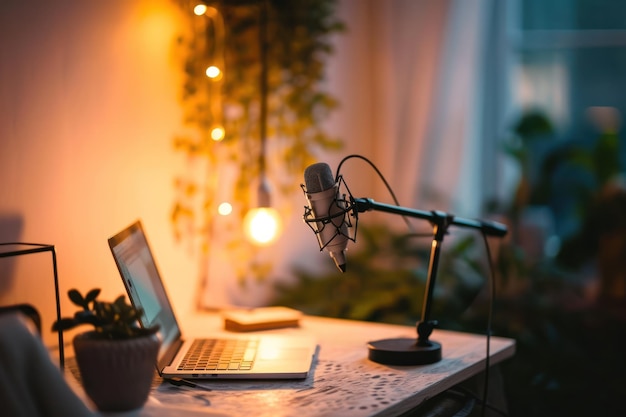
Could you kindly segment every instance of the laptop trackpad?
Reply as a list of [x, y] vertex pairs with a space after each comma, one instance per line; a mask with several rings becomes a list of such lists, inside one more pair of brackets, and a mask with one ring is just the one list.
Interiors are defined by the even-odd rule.
[[257, 355], [256, 361], [264, 361], [287, 360], [296, 360], [305, 359], [312, 354], [309, 348], [295, 347], [291, 348], [287, 347], [261, 347]]

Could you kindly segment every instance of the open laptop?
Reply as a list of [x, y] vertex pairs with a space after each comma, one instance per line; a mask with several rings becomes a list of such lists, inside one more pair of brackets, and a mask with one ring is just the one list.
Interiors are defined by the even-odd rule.
[[[199, 338], [184, 340], [163, 284], [141, 223], [139, 220], [107, 240], [132, 304], [136, 307], [144, 310], [140, 322], [145, 328], [156, 324], [160, 325], [159, 336], [162, 341], [157, 363], [157, 370], [163, 378], [202, 379], [227, 378], [250, 379], [298, 379], [305, 378], [309, 372], [316, 347], [315, 341], [308, 337], [289, 337], [265, 334], [259, 336], [234, 334], [215, 337], [209, 335]], [[220, 359], [209, 355], [208, 359], [200, 359], [200, 368], [189, 357], [198, 362], [198, 354], [192, 351], [199, 345], [214, 347], [213, 353], [229, 349], [233, 343], [234, 351], [229, 357]]]

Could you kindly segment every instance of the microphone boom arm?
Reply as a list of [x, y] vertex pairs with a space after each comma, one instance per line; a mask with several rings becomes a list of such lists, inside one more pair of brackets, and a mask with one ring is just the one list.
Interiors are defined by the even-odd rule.
[[370, 343], [370, 358], [377, 362], [395, 364], [418, 364], [435, 362], [441, 359], [441, 344], [429, 340], [430, 335], [438, 322], [430, 318], [431, 305], [443, 240], [449, 226], [454, 225], [481, 230], [486, 235], [501, 237], [507, 233], [506, 226], [496, 222], [461, 218], [441, 211], [424, 211], [376, 202], [369, 198], [350, 198], [351, 203], [348, 209], [352, 210], [352, 214], [358, 221], [358, 213], [369, 211], [377, 211], [428, 220], [433, 226], [433, 239], [429, 263], [421, 320], [416, 324], [418, 337], [414, 348], [409, 348], [401, 345], [402, 341], [394, 340], [386, 340]]
[[[428, 339], [438, 323], [430, 318], [431, 306], [443, 240], [449, 227], [453, 225], [480, 230], [485, 235], [504, 237], [507, 232], [506, 226], [496, 222], [461, 218], [442, 211], [424, 211], [376, 202], [369, 198], [354, 198], [340, 175], [333, 181], [329, 166], [317, 164], [308, 168], [305, 172], [305, 180], [313, 192], [309, 192], [303, 184], [302, 188], [311, 206], [305, 206], [303, 220], [316, 234], [321, 250], [326, 248], [341, 271], [345, 272], [345, 259], [343, 255], [346, 239], [355, 241], [359, 213], [370, 211], [378, 211], [427, 220], [433, 225], [433, 238], [428, 269], [421, 320], [416, 324], [417, 340], [410, 338], [394, 338], [368, 342], [369, 359], [378, 363], [394, 365], [414, 365], [434, 363], [442, 359], [440, 343]], [[340, 196], [340, 186], [348, 193]], [[350, 217], [354, 217], [354, 225], [350, 222]], [[338, 262], [338, 257], [342, 259], [344, 263]], [[330, 196], [320, 195], [329, 192]], [[317, 207], [312, 206], [315, 200]]]
[[379, 211], [427, 220], [434, 224], [440, 223], [442, 215], [450, 219], [450, 225], [454, 225], [483, 230], [486, 234], [499, 237], [505, 236], [507, 232], [506, 226], [500, 223], [489, 221], [463, 218], [439, 211], [429, 211], [419, 210], [377, 202], [369, 198], [353, 198], [351, 207], [353, 211], [361, 212], [370, 211]]

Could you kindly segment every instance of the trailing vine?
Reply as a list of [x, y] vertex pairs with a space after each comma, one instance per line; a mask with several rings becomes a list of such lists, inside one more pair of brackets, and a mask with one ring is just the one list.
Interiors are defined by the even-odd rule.
[[[206, 256], [218, 231], [227, 231], [226, 241], [221, 241], [238, 261], [238, 277], [242, 279], [251, 274], [261, 279], [271, 271], [271, 265], [254, 259], [258, 249], [247, 243], [241, 232], [241, 222], [246, 212], [256, 204], [254, 190], [263, 161], [259, 160], [262, 145], [260, 140], [261, 52], [259, 41], [262, 8], [266, 8], [267, 118], [267, 171], [275, 191], [284, 196], [298, 191], [303, 169], [315, 161], [315, 151], [340, 149], [342, 142], [325, 131], [321, 123], [337, 105], [337, 100], [324, 89], [325, 61], [333, 52], [331, 36], [346, 29], [344, 24], [335, 17], [336, 0], [239, 0], [208, 2], [209, 12], [198, 17], [191, 12], [195, 4], [187, 0], [177, 0], [189, 19], [189, 32], [178, 39], [178, 45], [184, 56], [184, 83], [182, 91], [182, 103], [187, 131], [174, 138], [174, 148], [189, 158], [186, 172], [175, 180], [177, 194], [172, 210], [171, 219], [176, 237], [199, 245]], [[216, 215], [219, 203], [226, 200], [231, 201], [233, 212], [228, 216]], [[216, 65], [224, 71], [222, 76], [212, 79], [205, 72], [209, 65]], [[223, 126], [223, 139], [215, 140], [211, 136], [215, 126]]]

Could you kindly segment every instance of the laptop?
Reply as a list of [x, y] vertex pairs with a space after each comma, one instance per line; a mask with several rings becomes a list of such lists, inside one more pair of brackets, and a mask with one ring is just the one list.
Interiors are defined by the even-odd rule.
[[[148, 327], [158, 324], [160, 328], [158, 334], [162, 342], [157, 361], [157, 370], [163, 378], [196, 379], [303, 379], [308, 375], [317, 346], [314, 339], [309, 337], [295, 337], [266, 334], [260, 335], [221, 334], [216, 337], [204, 334], [202, 338], [184, 339], [166, 292], [143, 228], [141, 221], [137, 221], [109, 239], [108, 242], [132, 305], [143, 310], [140, 320], [142, 327]], [[199, 358], [198, 346], [204, 347], [206, 358]], [[215, 355], [220, 352], [227, 356], [220, 358]]]

